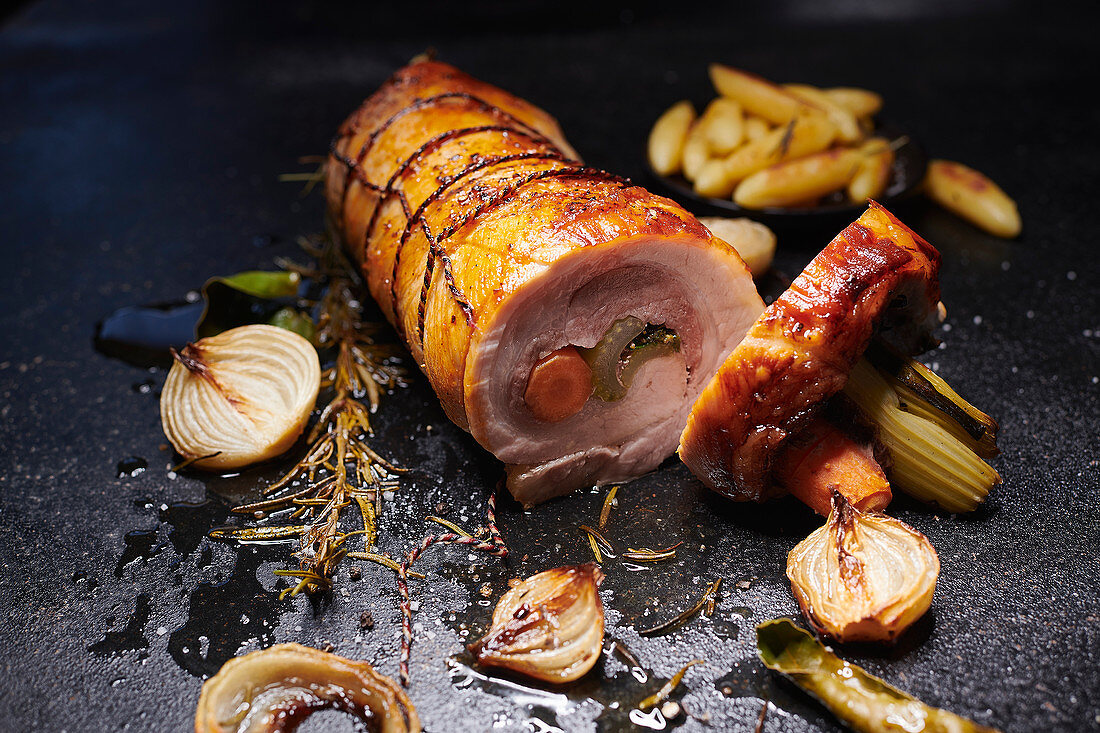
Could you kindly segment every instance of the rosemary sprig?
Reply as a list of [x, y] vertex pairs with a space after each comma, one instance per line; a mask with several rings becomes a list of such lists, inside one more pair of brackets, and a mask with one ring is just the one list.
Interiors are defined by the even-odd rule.
[[471, 535], [455, 525], [437, 517], [427, 518], [455, 531], [426, 536], [420, 544], [409, 550], [398, 571], [397, 581], [402, 617], [402, 632], [399, 668], [399, 677], [403, 686], [407, 687], [410, 681], [409, 666], [413, 636], [412, 611], [407, 580], [412, 573], [410, 568], [423, 552], [434, 545], [443, 544], [457, 544], [502, 558], [508, 556], [508, 550], [500, 533], [496, 521], [496, 499], [500, 484], [498, 484], [489, 497], [486, 507], [486, 525], [478, 530], [476, 534]]
[[611, 542], [599, 531], [585, 524], [579, 524], [577, 527], [589, 535], [590, 541], [599, 545], [605, 555], [612, 558], [616, 557], [615, 549]]
[[653, 549], [644, 547], [640, 548], [629, 548], [622, 555], [623, 559], [638, 562], [656, 562], [673, 558], [676, 554], [676, 550], [683, 542], [678, 542], [677, 544], [665, 549]]
[[684, 666], [656, 692], [643, 700], [638, 705], [638, 709], [645, 710], [654, 707], [661, 703], [669, 697], [680, 683], [687, 671], [691, 666], [704, 663], [702, 659], [696, 659], [689, 662]]
[[463, 529], [454, 523], [442, 518], [435, 516], [427, 516], [425, 521], [430, 521], [438, 524], [448, 529], [452, 532], [465, 537], [474, 537], [471, 533]]
[[[210, 536], [215, 539], [250, 542], [298, 541], [299, 568], [275, 570], [276, 575], [297, 578], [297, 584], [282, 591], [279, 598], [328, 589], [334, 570], [344, 557], [375, 562], [396, 572], [402, 618], [400, 678], [408, 686], [410, 649], [413, 639], [408, 577], [425, 578], [410, 567], [423, 552], [435, 544], [458, 544], [502, 558], [508, 553], [495, 521], [496, 490], [489, 496], [485, 526], [472, 534], [443, 518], [426, 517], [450, 531], [426, 537], [399, 561], [375, 549], [381, 492], [398, 489], [401, 470], [380, 456], [366, 442], [372, 436], [370, 416], [377, 410], [384, 390], [405, 386], [404, 371], [393, 362], [397, 350], [374, 341], [381, 325], [362, 321], [353, 281], [354, 271], [338, 246], [321, 246], [305, 237], [298, 241], [316, 264], [303, 266], [284, 260], [279, 265], [327, 285], [319, 303], [315, 344], [320, 350], [334, 349], [332, 365], [323, 372], [321, 386], [333, 393], [308, 438], [310, 446], [303, 458], [263, 492], [264, 499], [236, 507], [233, 512], [263, 520], [271, 513], [290, 509], [290, 520], [307, 520], [304, 524], [215, 530]], [[356, 504], [364, 527], [353, 531], [340, 530], [343, 509]], [[348, 538], [363, 536], [363, 551], [349, 551], [346, 545]]]
[[600, 550], [595, 538], [592, 534], [588, 534], [588, 540], [595, 559], [596, 563], [602, 565], [603, 561]]
[[615, 498], [618, 490], [618, 486], [613, 486], [609, 491], [603, 504], [597, 527], [601, 530], [604, 529], [609, 517], [611, 509], [615, 504]]
[[325, 156], [301, 156], [298, 161], [301, 164], [315, 163], [319, 164], [315, 170], [308, 172], [301, 172], [280, 174], [277, 179], [281, 182], [306, 182], [306, 186], [302, 190], [299, 195], [300, 198], [304, 198], [309, 195], [317, 184], [324, 179], [325, 173]]
[[[362, 320], [360, 302], [354, 291], [350, 267], [334, 245], [320, 246], [306, 239], [302, 247], [318, 261], [315, 267], [296, 268], [323, 282], [324, 292], [318, 304], [316, 346], [335, 353], [331, 366], [322, 372], [322, 387], [332, 394], [308, 437], [310, 445], [304, 457], [262, 493], [265, 499], [233, 508], [233, 512], [262, 520], [272, 513], [290, 509], [289, 518], [298, 522], [288, 526], [248, 527], [211, 532], [211, 538], [245, 543], [298, 540], [298, 569], [275, 571], [280, 575], [298, 578], [296, 585], [280, 594], [293, 596], [303, 591], [314, 593], [328, 588], [338, 563], [350, 553], [345, 541], [354, 536], [363, 536], [362, 552], [353, 555], [399, 571], [399, 563], [375, 551], [380, 492], [399, 489], [399, 475], [404, 472], [370, 448], [371, 416], [378, 408], [384, 390], [405, 386], [403, 370], [391, 361], [395, 351], [374, 341], [380, 326]], [[344, 510], [354, 504], [359, 510], [363, 529], [350, 532], [340, 529]]]
[[707, 603], [713, 594], [717, 591], [721, 581], [720, 577], [708, 586], [701, 598], [691, 607], [670, 620], [648, 629], [640, 630], [638, 633], [643, 636], [650, 636], [666, 632], [677, 627], [688, 620], [702, 609]]

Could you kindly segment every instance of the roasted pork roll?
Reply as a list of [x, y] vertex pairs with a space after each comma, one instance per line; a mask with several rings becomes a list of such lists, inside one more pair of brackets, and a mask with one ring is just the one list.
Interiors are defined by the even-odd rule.
[[680, 441], [679, 456], [707, 487], [738, 500], [761, 500], [786, 489], [775, 482], [772, 472], [790, 438], [813, 423], [827, 400], [842, 389], [874, 335], [904, 355], [918, 353], [931, 346], [931, 330], [942, 316], [939, 300], [939, 252], [873, 201], [869, 209], [822, 250], [785, 292], [758, 319], [703, 392], [690, 415]]
[[372, 294], [429, 380], [448, 416], [507, 465], [510, 492], [524, 504], [533, 504], [586, 485], [627, 480], [651, 470], [673, 452], [694, 400], [764, 308], [741, 257], [678, 205], [615, 176], [583, 166], [551, 117], [529, 104], [441, 63], [426, 60], [401, 69], [343, 124], [331, 148], [326, 183], [332, 221], [362, 271]]

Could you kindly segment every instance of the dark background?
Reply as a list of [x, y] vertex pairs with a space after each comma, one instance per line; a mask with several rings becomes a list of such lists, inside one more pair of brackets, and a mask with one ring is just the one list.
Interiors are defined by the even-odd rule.
[[[933, 155], [966, 162], [988, 174], [1018, 200], [1025, 231], [1017, 241], [998, 241], [919, 201], [900, 210], [904, 219], [943, 251], [944, 347], [927, 358], [953, 386], [1000, 419], [1003, 484], [972, 517], [941, 516], [900, 499], [891, 511], [926, 533], [941, 555], [942, 571], [932, 610], [893, 650], [845, 649], [842, 653], [923, 699], [1008, 731], [1100, 729], [1100, 514], [1098, 490], [1100, 323], [1095, 205], [1099, 164], [1095, 4], [849, 1], [608, 6], [581, 3], [375, 4], [68, 2], [57, 0], [10, 10], [0, 34], [0, 338], [0, 730], [187, 730], [203, 676], [234, 654], [282, 641], [324, 645], [396, 675], [398, 620], [392, 573], [370, 566], [356, 583], [342, 569], [333, 595], [322, 603], [275, 599], [288, 548], [238, 551], [203, 538], [226, 514], [221, 495], [244, 495], [275, 474], [272, 468], [221, 481], [169, 476], [155, 398], [165, 375], [106, 358], [92, 349], [96, 322], [120, 306], [181, 298], [212, 275], [271, 265], [277, 255], [297, 255], [294, 237], [320, 229], [322, 202], [276, 176], [309, 169], [297, 157], [322, 153], [339, 122], [398, 66], [425, 49], [552, 112], [586, 161], [641, 180], [645, 133], [660, 111], [679, 98], [709, 99], [706, 63], [717, 59], [783, 81], [870, 87], [886, 95], [886, 115], [905, 124]], [[604, 589], [611, 638], [625, 642], [652, 675], [641, 685], [610, 655], [579, 686], [534, 698], [448, 673], [444, 662], [484, 626], [490, 603], [476, 591], [486, 582], [495, 602], [508, 578], [591, 557], [577, 523], [594, 524], [605, 492], [584, 492], [529, 512], [503, 501], [500, 525], [515, 557], [507, 564], [452, 548], [429, 550], [412, 594], [421, 601], [410, 694], [429, 730], [540, 730], [534, 719], [569, 730], [628, 727], [623, 711], [696, 656], [679, 694], [691, 717], [684, 729], [754, 730], [764, 697], [770, 701], [764, 730], [835, 729], [826, 713], [762, 671], [754, 656], [754, 623], [798, 611], [783, 574], [786, 552], [820, 522], [794, 501], [743, 507], [709, 494], [672, 460], [661, 471], [624, 487], [607, 531], [634, 546], [685, 541], [674, 563], [633, 574], [611, 560]], [[416, 471], [385, 509], [382, 547], [400, 553], [432, 529], [422, 518], [433, 511], [474, 527], [500, 467], [445, 418], [422, 378], [387, 400], [377, 417], [378, 448]], [[664, 638], [642, 639], [635, 631], [686, 608], [716, 576], [725, 579], [717, 613]], [[835, 232], [781, 233], [777, 269], [792, 277]], [[145, 473], [118, 478], [117, 463], [133, 455], [149, 462]], [[348, 729], [345, 720], [323, 713], [302, 729]], [[377, 627], [360, 634], [356, 619], [369, 607]]]

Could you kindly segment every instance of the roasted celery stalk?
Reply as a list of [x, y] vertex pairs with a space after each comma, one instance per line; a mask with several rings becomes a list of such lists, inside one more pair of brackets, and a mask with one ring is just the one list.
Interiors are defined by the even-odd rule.
[[996, 421], [958, 395], [940, 376], [916, 360], [902, 356], [883, 344], [875, 343], [866, 353], [866, 359], [888, 378], [901, 400], [901, 409], [936, 422], [958, 438], [984, 460], [1000, 455], [996, 440], [999, 427]]
[[978, 455], [996, 455], [996, 423], [960, 398], [935, 374], [923, 367], [924, 374], [912, 367], [916, 363], [906, 359], [893, 373], [881, 371], [864, 358], [851, 371], [844, 393], [877, 428], [877, 437], [889, 452], [892, 463], [888, 471], [892, 484], [920, 500], [933, 503], [950, 512], [972, 511], [983, 501], [991, 488], [1001, 482], [1001, 476]]
[[844, 661], [825, 649], [812, 635], [796, 626], [788, 619], [777, 619], [757, 625], [758, 654], [766, 667], [784, 675], [799, 687], [820, 701], [839, 719], [854, 730], [862, 732], [919, 731], [925, 733], [995, 733], [995, 729], [980, 725], [955, 714], [930, 706], [891, 686], [857, 666]]

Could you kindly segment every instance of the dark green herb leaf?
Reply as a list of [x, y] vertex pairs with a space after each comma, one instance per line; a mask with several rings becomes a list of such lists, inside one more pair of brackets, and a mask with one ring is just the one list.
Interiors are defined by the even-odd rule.
[[302, 278], [297, 272], [281, 271], [247, 271], [224, 277], [215, 277], [208, 281], [204, 287], [208, 287], [215, 282], [220, 282], [241, 292], [258, 298], [271, 299], [295, 296]]
[[208, 337], [241, 325], [269, 322], [276, 313], [288, 305], [283, 299], [294, 297], [297, 293], [301, 278], [300, 273], [287, 271], [246, 271], [229, 276], [210, 278], [202, 288], [203, 297], [206, 305], [196, 327], [197, 338]]
[[268, 320], [268, 324], [294, 332], [313, 342], [315, 333], [315, 324], [311, 317], [306, 313], [288, 306], [279, 310]]

